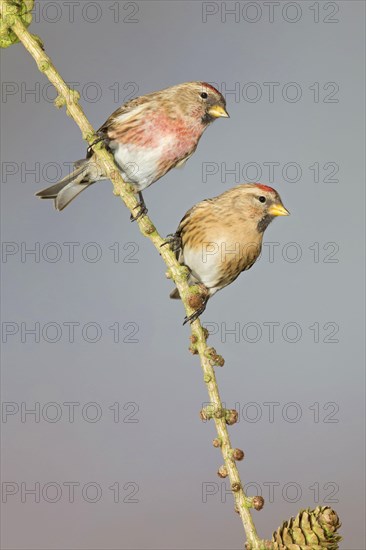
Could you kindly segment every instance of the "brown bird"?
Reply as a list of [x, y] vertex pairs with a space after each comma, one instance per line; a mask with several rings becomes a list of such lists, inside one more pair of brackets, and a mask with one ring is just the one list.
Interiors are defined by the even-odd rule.
[[[203, 288], [200, 303], [195, 313], [185, 318], [185, 322], [192, 322], [205, 310], [208, 299], [220, 290], [233, 282], [241, 272], [250, 269], [260, 255], [264, 232], [275, 216], [285, 216], [289, 214], [276, 190], [265, 185], [257, 184], [242, 184], [231, 189], [216, 197], [202, 201], [191, 208], [182, 219], [176, 233], [168, 239], [166, 244], [170, 243], [180, 263], [190, 269], [189, 284], [198, 284]], [[169, 296], [174, 299], [180, 299], [179, 293], [176, 288]]]
[[[132, 184], [140, 201], [140, 211], [137, 217], [147, 212], [141, 192], [173, 168], [181, 166], [192, 156], [204, 131], [216, 118], [229, 116], [226, 110], [226, 102], [221, 93], [208, 83], [202, 82], [191, 82], [178, 85], [131, 100], [115, 111], [102, 126], [97, 133], [99, 137], [94, 144], [102, 140], [113, 154], [117, 165], [125, 182]], [[98, 167], [91, 145], [88, 150], [87, 158], [74, 162], [74, 171], [56, 184], [35, 194], [42, 199], [54, 199], [56, 210], [62, 210], [81, 192], [95, 182], [107, 178]]]

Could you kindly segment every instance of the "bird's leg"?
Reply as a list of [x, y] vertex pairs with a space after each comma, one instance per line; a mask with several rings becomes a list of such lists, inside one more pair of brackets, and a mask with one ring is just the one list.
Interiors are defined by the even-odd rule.
[[165, 245], [170, 245], [171, 251], [175, 252], [180, 249], [182, 244], [182, 240], [180, 234], [178, 233], [174, 233], [176, 234], [168, 234], [165, 241], [160, 247], [167, 246]]
[[[201, 300], [201, 303], [194, 313], [189, 316], [185, 316], [183, 324], [184, 325], [188, 322], [192, 323], [205, 311], [209, 297], [210, 297], [208, 288], [204, 285], [201, 282], [198, 286], [201, 288], [202, 292], [199, 296]], [[197, 294], [196, 297], [198, 297]]]
[[139, 209], [137, 214], [134, 217], [131, 213], [130, 220], [132, 222], [138, 220], [140, 217], [147, 214], [148, 210], [147, 208], [141, 192], [140, 191], [137, 193], [139, 200], [139, 201], [135, 209]]

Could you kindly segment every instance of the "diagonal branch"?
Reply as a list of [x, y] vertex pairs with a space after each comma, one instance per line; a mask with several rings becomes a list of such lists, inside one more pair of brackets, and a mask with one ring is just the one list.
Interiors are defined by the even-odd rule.
[[[228, 476], [235, 501], [236, 509], [240, 515], [248, 541], [253, 550], [262, 548], [263, 544], [257, 534], [250, 511], [251, 507], [261, 508], [263, 502], [257, 501], [259, 497], [249, 498], [245, 495], [243, 487], [235, 460], [242, 459], [241, 451], [232, 448], [227, 426], [236, 422], [237, 416], [236, 411], [224, 409], [220, 396], [213, 366], [218, 365], [222, 366], [224, 361], [213, 348], [208, 347], [207, 340], [208, 334], [197, 319], [191, 326], [191, 351], [199, 355], [211, 405], [201, 411], [202, 420], [213, 418], [217, 430], [218, 438], [214, 441], [214, 445], [221, 448], [224, 461], [224, 467], [220, 469], [224, 477]], [[59, 94], [55, 102], [57, 107], [66, 106], [67, 113], [79, 127], [83, 137], [90, 145], [97, 137], [94, 129], [86, 117], [78, 102], [79, 94], [75, 91], [71, 90], [59, 74], [48, 55], [44, 51], [39, 39], [30, 34], [20, 18], [14, 11], [14, 5], [8, 0], [0, 0], [0, 13], [4, 21], [10, 7], [12, 12], [10, 27], [19, 40], [35, 60], [40, 71], [44, 73], [57, 90]], [[158, 251], [168, 268], [168, 276], [173, 279], [178, 289], [187, 314], [191, 315], [194, 311], [189, 304], [189, 299], [195, 292], [195, 288], [190, 288], [187, 282], [187, 268], [180, 266], [172, 250], [168, 246], [160, 247], [165, 242], [159, 234], [148, 216], [144, 216], [137, 221], [141, 233], [149, 239]], [[138, 202], [133, 192], [133, 188], [124, 182], [114, 162], [113, 156], [100, 143], [93, 147], [98, 162], [113, 184], [114, 194], [119, 195], [132, 214], [136, 209]]]

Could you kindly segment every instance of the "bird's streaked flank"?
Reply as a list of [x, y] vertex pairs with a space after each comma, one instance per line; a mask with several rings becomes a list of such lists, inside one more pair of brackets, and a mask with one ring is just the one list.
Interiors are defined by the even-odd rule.
[[[202, 285], [202, 293], [196, 312], [185, 319], [185, 322], [195, 320], [205, 309], [208, 299], [220, 290], [233, 282], [241, 272], [251, 268], [260, 255], [264, 231], [275, 217], [289, 215], [288, 210], [284, 207], [277, 191], [270, 187], [259, 184], [242, 184], [231, 189], [216, 197], [202, 201], [189, 210], [181, 221], [176, 233], [167, 241], [174, 249], [180, 263], [185, 265], [190, 269], [189, 283]], [[179, 293], [176, 288], [169, 297], [179, 299]]]
[[[178, 85], [131, 100], [115, 111], [102, 126], [97, 133], [99, 138], [95, 143], [102, 140], [113, 154], [116, 163], [125, 182], [132, 185], [140, 201], [140, 210], [138, 216], [147, 212], [141, 192], [163, 176], [172, 168], [182, 166], [193, 154], [204, 131], [216, 118], [229, 116], [226, 110], [226, 102], [221, 93], [212, 86], [203, 82], [190, 82]], [[98, 165], [91, 145], [88, 150], [87, 158], [75, 162], [73, 172], [56, 184], [40, 191], [35, 195], [43, 199], [54, 199], [56, 210], [62, 210], [81, 192], [95, 182], [107, 178]]]

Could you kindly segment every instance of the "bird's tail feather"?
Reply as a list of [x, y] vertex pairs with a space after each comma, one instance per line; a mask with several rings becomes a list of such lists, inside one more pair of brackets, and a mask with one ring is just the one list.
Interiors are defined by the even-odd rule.
[[176, 287], [170, 294], [170, 298], [173, 299], [180, 299], [180, 295], [178, 290]]
[[[200, 282], [191, 272], [188, 277], [187, 281], [190, 286], [196, 284]], [[179, 292], [177, 288], [173, 288], [175, 289], [169, 295], [171, 299], [181, 299]], [[184, 265], [184, 263], [181, 263], [181, 265]]]
[[101, 178], [97, 175], [94, 162], [91, 162], [91, 159], [82, 159], [74, 163], [74, 171], [54, 185], [44, 189], [36, 193], [36, 196], [42, 199], [54, 199], [55, 208], [60, 211], [64, 209], [74, 198], [90, 185]]

